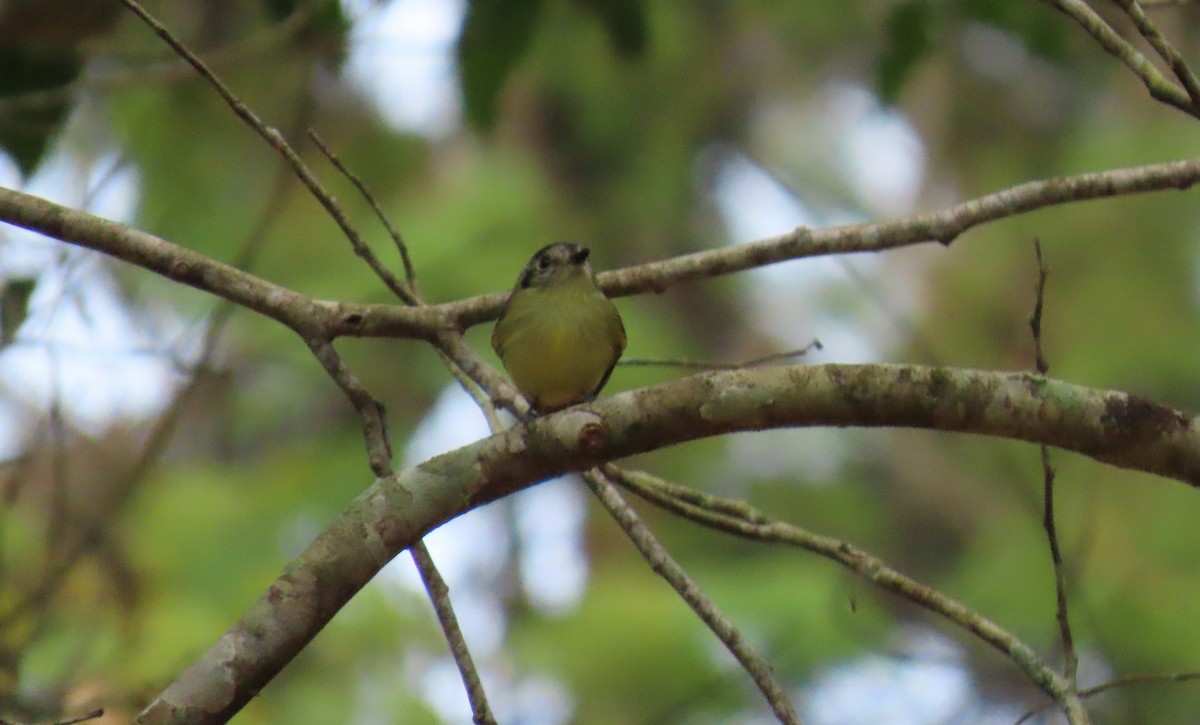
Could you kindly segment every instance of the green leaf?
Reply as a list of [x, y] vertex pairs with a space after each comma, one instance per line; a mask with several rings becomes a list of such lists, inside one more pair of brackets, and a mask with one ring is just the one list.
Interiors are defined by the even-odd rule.
[[1046, 9], [1032, 4], [1013, 3], [1008, 0], [965, 0], [958, 9], [965, 18], [986, 23], [1007, 32], [1017, 38], [1031, 54], [1047, 60], [1060, 61], [1066, 57], [1067, 51], [1064, 29], [1070, 27], [1062, 23], [1048, 22]]
[[344, 62], [347, 49], [347, 37], [351, 28], [351, 23], [338, 0], [321, 0], [317, 2], [306, 1], [302, 3], [297, 0], [266, 0], [267, 13], [273, 22], [285, 22], [298, 13], [306, 13], [303, 24], [293, 35], [298, 46], [310, 49], [326, 58], [336, 66], [340, 66]]
[[[0, 116], [0, 148], [12, 156], [21, 172], [26, 175], [33, 172], [42, 158], [52, 138], [58, 133], [70, 109], [70, 95], [65, 95], [42, 102], [9, 106]], [[0, 47], [0, 100], [33, 92], [62, 88], [76, 79], [83, 66], [75, 51], [63, 50], [41, 52], [19, 47]]]
[[12, 343], [15, 337], [17, 329], [21, 326], [28, 316], [28, 303], [36, 284], [36, 278], [24, 277], [9, 279], [0, 290], [0, 349], [6, 347]]
[[541, 0], [474, 0], [468, 9], [457, 47], [460, 83], [463, 95], [466, 118], [474, 126], [485, 129], [493, 125], [497, 115], [499, 95], [514, 67], [528, 51], [541, 7]]
[[638, 0], [577, 0], [581, 6], [598, 15], [617, 53], [624, 58], [635, 58], [641, 56], [647, 45], [648, 27], [644, 4]]
[[911, 0], [893, 6], [888, 14], [885, 24], [884, 48], [876, 64], [876, 86], [878, 94], [885, 103], [893, 103], [897, 100], [904, 83], [911, 74], [917, 63], [927, 56], [933, 47], [933, 24], [935, 19], [931, 5], [925, 0]]
[[295, 12], [298, 6], [298, 0], [265, 0], [264, 5], [271, 20], [276, 21], [283, 20]]

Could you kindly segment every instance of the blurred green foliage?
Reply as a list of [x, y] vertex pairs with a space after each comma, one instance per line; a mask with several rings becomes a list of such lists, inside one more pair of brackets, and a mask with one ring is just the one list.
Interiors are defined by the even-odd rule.
[[501, 91], [516, 64], [526, 55], [537, 28], [537, 23], [543, 4], [541, 0], [477, 0], [469, 5], [458, 44], [458, 62], [466, 116], [473, 124], [486, 129], [494, 125], [498, 111], [498, 104]]
[[[387, 265], [399, 270], [398, 256], [367, 206], [303, 137], [312, 127], [368, 185], [403, 232], [428, 300], [441, 301], [509, 288], [530, 252], [557, 238], [585, 241], [602, 269], [730, 244], [736, 228], [718, 204], [730, 157], [749, 159], [791, 186], [802, 204], [854, 219], [879, 206], [853, 177], [847, 147], [857, 102], [896, 113], [920, 140], [917, 209], [926, 210], [1037, 178], [1197, 155], [1194, 121], [1149, 101], [1142, 87], [1065, 18], [1038, 2], [740, 3], [469, 1], [460, 35], [439, 50], [457, 65], [463, 124], [428, 134], [391, 125], [349, 70], [355, 26], [335, 2], [189, 3], [161, 0], [146, 5], [204, 57], [254, 112], [290, 138]], [[55, 447], [31, 435], [31, 457], [0, 490], [0, 713], [40, 720], [97, 701], [125, 720], [210, 645], [308, 540], [371, 481], [353, 411], [293, 334], [256, 315], [235, 312], [166, 450], [127, 497], [111, 495], [134, 470], [149, 421], [113, 421], [110, 431], [70, 430], [66, 482], [54, 472]], [[742, 360], [784, 347], [762, 318], [773, 314], [827, 345], [815, 361], [847, 359], [861, 342], [880, 359], [994, 369], [1032, 368], [1028, 323], [1036, 273], [1031, 239], [1040, 237], [1051, 269], [1043, 330], [1052, 375], [1087, 385], [1125, 390], [1198, 411], [1197, 206], [1187, 191], [1048, 209], [971, 231], [946, 249], [933, 245], [863, 260], [816, 291], [799, 273], [768, 288], [801, 300], [763, 308], [764, 277], [746, 274], [617, 301], [629, 332], [628, 357]], [[69, 118], [101, 138], [139, 182], [136, 226], [315, 297], [391, 301], [316, 202], [205, 84], [127, 13], [103, 14], [46, 52], [47, 67], [0, 63], [0, 146], [26, 174], [51, 154], [80, 152]], [[1040, 525], [1041, 473], [1035, 446], [915, 431], [788, 431], [768, 454], [739, 452], [743, 437], [699, 442], [639, 457], [634, 464], [699, 489], [750, 501], [769, 514], [861, 546], [1010, 628], [1053, 662], [1058, 650], [1049, 559]], [[590, 501], [583, 548], [590, 568], [582, 602], [565, 612], [542, 611], [523, 599], [517, 565], [494, 575], [506, 635], [484, 678], [499, 690], [536, 675], [564, 685], [577, 723], [728, 722], [764, 706], [708, 633]], [[1178, 672], [1198, 666], [1195, 491], [1057, 452], [1060, 524], [1078, 642], [1092, 673]], [[963, 644], [975, 691], [967, 708], [1002, 703], [1017, 714], [1043, 701], [1008, 662], [928, 615], [803, 552], [739, 541], [642, 507], [653, 529], [798, 692], [841, 664], [872, 652], [904, 661], [901, 632], [925, 625]], [[239, 723], [439, 722], [440, 715], [416, 683], [446, 651], [424, 598], [385, 582], [365, 589], [239, 718]], [[338, 351], [386, 407], [398, 456], [451, 380], [432, 351], [413, 341], [338, 340]], [[1191, 723], [1199, 696], [1193, 684], [1124, 687], [1093, 703], [1096, 723]], [[13, 621], [3, 615], [53, 567], [55, 490], [105, 525], [47, 598]], [[219, 303], [132, 268], [109, 264], [132, 316], [176, 318], [193, 330]], [[30, 137], [7, 134], [26, 120], [10, 97], [80, 81]], [[1200, 58], [1196, 7], [1155, 11], [1187, 58]], [[606, 395], [685, 374], [672, 368], [617, 367]], [[733, 201], [779, 234], [795, 223], [745, 195]], [[881, 152], [866, 156], [865, 176], [887, 176], [891, 162]], [[28, 43], [0, 34], [0, 53], [25, 53]], [[29, 431], [46, 428], [47, 411], [23, 411]], [[494, 363], [482, 326], [467, 340]]]

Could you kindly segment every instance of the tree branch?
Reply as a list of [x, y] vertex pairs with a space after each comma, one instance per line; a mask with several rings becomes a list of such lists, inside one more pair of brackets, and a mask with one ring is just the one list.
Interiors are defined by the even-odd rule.
[[450, 602], [448, 586], [440, 574], [424, 542], [419, 540], [410, 547], [410, 553], [432, 602], [439, 622], [463, 681], [472, 709], [473, 722], [477, 725], [496, 725], [496, 720], [490, 709], [482, 683]]
[[330, 525], [221, 639], [142, 713], [137, 722], [224, 722], [266, 684], [382, 566], [434, 528], [472, 508], [554, 476], [589, 468], [611, 460], [706, 436], [787, 426], [901, 426], [976, 433], [1052, 444], [1118, 466], [1160, 474], [1200, 486], [1200, 432], [1191, 416], [1125, 393], [1090, 389], [1027, 373], [1000, 373], [901, 365], [824, 365], [768, 367], [700, 374], [578, 406], [519, 425], [396, 474], [379, 478]]
[[591, 491], [601, 502], [656, 573], [666, 581], [720, 640], [751, 677], [768, 702], [777, 720], [785, 725], [800, 725], [800, 720], [790, 700], [777, 680], [769, 663], [758, 654], [732, 622], [701, 589], [656, 538], [601, 470], [595, 469], [585, 473], [584, 478]]
[[[1078, 692], [1078, 661], [1069, 616], [1066, 586], [1066, 574], [1058, 537], [1054, 504], [1055, 500], [1054, 487], [1056, 472], [1051, 463], [1048, 445], [1041, 443], [1040, 454], [1043, 473], [1043, 528], [1046, 534], [1053, 569], [1056, 597], [1056, 620], [1058, 624], [1064, 659], [1064, 676], [1068, 690], [1058, 699], [1071, 725], [1085, 725], [1090, 721]], [[1049, 369], [1043, 348], [1042, 331], [1042, 317], [1044, 309], [1046, 284], [1049, 272], [1042, 253], [1040, 240], [1035, 238], [1033, 242], [1037, 264], [1037, 276], [1034, 309], [1029, 320], [1029, 324], [1035, 348], [1035, 370], [1040, 375], [1046, 375]]]
[[358, 234], [334, 198], [323, 186], [279, 131], [267, 125], [210, 70], [205, 63], [135, 0], [119, 0], [159, 36], [177, 55], [193, 67], [200, 76], [211, 85], [239, 119], [259, 136], [283, 158], [294, 173], [351, 242], [354, 250], [399, 298], [409, 304], [415, 304], [412, 291], [403, 285], [370, 254], [363, 254], [370, 249]]
[[[0, 186], [0, 220], [79, 246], [93, 249], [175, 280], [234, 301], [300, 331], [331, 339], [340, 336], [384, 336], [430, 340], [445, 330], [460, 330], [495, 319], [508, 293], [493, 293], [421, 308], [315, 300], [136, 229]], [[1199, 158], [1028, 182], [938, 211], [887, 222], [838, 226], [816, 230], [804, 228], [756, 242], [680, 256], [667, 260], [599, 273], [597, 281], [610, 297], [662, 291], [681, 282], [729, 274], [788, 260], [845, 253], [882, 251], [930, 241], [948, 243], [975, 226], [1056, 205], [1168, 189], [1185, 189], [1200, 181]]]
[[416, 276], [407, 245], [400, 233], [392, 223], [373, 194], [359, 176], [353, 172], [313, 129], [309, 129], [307, 134], [310, 139], [343, 176], [352, 184], [371, 208], [376, 217], [388, 233], [397, 249], [405, 271], [406, 281], [403, 285], [390, 271], [377, 260], [362, 240], [356, 235], [348, 238], [355, 251], [393, 292], [401, 299], [409, 304], [423, 304]]
[[1200, 81], [1174, 46], [1148, 17], [1139, 3], [1135, 0], [1117, 0], [1117, 4], [1122, 7], [1137, 29], [1181, 83], [1191, 101], [1192, 108], [1200, 108]]
[[641, 472], [606, 466], [606, 470], [624, 487], [653, 504], [696, 523], [746, 539], [767, 543], [787, 545], [808, 551], [836, 562], [880, 588], [940, 616], [986, 643], [1014, 662], [1045, 692], [1057, 702], [1063, 702], [1071, 693], [1070, 683], [1039, 658], [1034, 649], [1007, 630], [956, 600], [923, 583], [908, 577], [871, 554], [845, 541], [812, 532], [782, 521], [770, 518], [748, 504], [711, 495]]
[[1074, 20], [1098, 42], [1103, 49], [1126, 65], [1143, 83], [1153, 98], [1193, 116], [1200, 117], [1200, 110], [1193, 103], [1186, 90], [1172, 82], [1157, 69], [1150, 61], [1119, 34], [1083, 0], [1041, 0]]

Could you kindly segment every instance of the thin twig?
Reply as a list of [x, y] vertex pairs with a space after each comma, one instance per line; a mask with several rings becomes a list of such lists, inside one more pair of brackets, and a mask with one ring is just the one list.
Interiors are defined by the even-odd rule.
[[[158, 61], [141, 53], [132, 53], [118, 56], [105, 52], [104, 64], [88, 63], [82, 76], [76, 80], [59, 86], [9, 95], [0, 98], [0, 116], [22, 111], [50, 108], [70, 102], [78, 95], [111, 90], [133, 85], [144, 89], [150, 84], [171, 82], [194, 77], [193, 69], [173, 53], [168, 60]], [[297, 34], [303, 32], [324, 0], [311, 0], [301, 5], [296, 5], [291, 13], [276, 24], [254, 32], [248, 36], [232, 40], [226, 45], [206, 50], [203, 55], [209, 66], [223, 67], [260, 61], [270, 51], [285, 43], [293, 42]]]
[[[173, 437], [178, 422], [200, 382], [200, 371], [208, 367], [216, 351], [220, 336], [233, 312], [240, 308], [232, 302], [222, 300], [210, 317], [199, 345], [200, 352], [190, 367], [191, 376], [151, 427], [132, 467], [113, 483], [110, 508], [114, 511], [133, 494], [137, 487], [153, 469]], [[6, 610], [0, 611], [0, 629], [28, 611], [39, 609], [39, 604], [54, 593], [61, 581], [100, 538], [111, 521], [111, 515], [94, 512], [93, 519], [76, 524], [70, 547], [43, 575], [38, 583], [30, 589], [27, 595]], [[236, 261], [239, 268], [252, 266], [273, 221], [285, 198], [285, 185], [281, 183], [282, 176], [276, 173], [265, 204], [255, 224], [242, 242]]]
[[[328, 340], [313, 339], [308, 341], [311, 350], [353, 405], [361, 422], [369, 460], [376, 477], [384, 478], [391, 474], [392, 452], [387, 438], [386, 418], [382, 404], [372, 397], [358, 379], [344, 364]], [[481, 682], [449, 601], [445, 585], [423, 541], [418, 540], [410, 548], [414, 560], [431, 600], [466, 689], [476, 723], [486, 725], [494, 722]]]
[[[1189, 671], [1187, 672], [1160, 674], [1136, 674], [1115, 679], [1080, 691], [1079, 696], [1085, 699], [1110, 690], [1134, 685], [1164, 683], [1180, 683], [1200, 680], [1200, 671]], [[1020, 725], [1055, 705], [1051, 702], [1026, 712], [1013, 725]]]
[[99, 708], [83, 715], [54, 723], [54, 725], [73, 725], [90, 720], [99, 718], [103, 716], [105, 711], [101, 708]]
[[[496, 373], [463, 341], [461, 333], [455, 329], [438, 335], [432, 341], [447, 368], [464, 389], [483, 410], [493, 431], [499, 430], [501, 426], [495, 415], [494, 398], [512, 399], [512, 390], [506, 390], [503, 378]], [[426, 304], [419, 291], [419, 285], [402, 235], [390, 220], [364, 182], [329, 148], [315, 131], [310, 129], [308, 134], [311, 139], [336, 168], [352, 183], [372, 209], [395, 243], [403, 260], [411, 299], [410, 304], [420, 307]], [[365, 252], [368, 262], [381, 267], [367, 248]], [[522, 413], [517, 406], [509, 405], [518, 414]], [[390, 276], [390, 272], [383, 270], [384, 274]], [[400, 284], [396, 281], [388, 286]], [[481, 386], [487, 395], [479, 390]]]
[[[90, 711], [83, 715], [69, 718], [64, 720], [60, 720], [49, 723], [45, 723], [45, 725], [73, 725], [102, 717], [105, 711], [101, 708]], [[24, 725], [18, 722], [0, 718], [0, 725]]]
[[[495, 723], [479, 676], [449, 601], [447, 588], [422, 540], [418, 540], [409, 548], [434, 607], [452, 655], [464, 683], [477, 725], [487, 725]], [[386, 418], [382, 404], [372, 397], [354, 374], [345, 366], [328, 340], [309, 340], [310, 348], [353, 405], [363, 426], [363, 435], [372, 469], [376, 476], [382, 478], [391, 474], [392, 452], [387, 438]]]
[[[477, 669], [460, 628], [448, 595], [448, 588], [441, 576], [423, 540], [410, 547], [410, 551], [434, 608], [471, 704], [474, 722], [478, 725], [494, 725], [495, 721]], [[333, 165], [349, 180], [370, 206], [397, 246], [405, 269], [407, 284], [403, 285], [356, 236], [349, 238], [355, 251], [387, 286], [410, 305], [420, 306], [424, 304], [406, 245], [401, 235], [361, 179], [347, 167], [314, 130], [309, 129], [308, 136]], [[500, 425], [494, 406], [478, 392], [476, 383], [451, 356], [446, 346], [434, 342], [444, 364], [463, 389], [479, 403], [494, 432]], [[454, 337], [461, 343], [461, 333], [449, 333]]]
[[[369, 201], [400, 246], [411, 287], [406, 287], [381, 263], [357, 233], [333, 196], [327, 192], [279, 132], [268, 127], [207, 68], [204, 63], [134, 0], [121, 1], [142, 19], [177, 53], [191, 64], [217, 91], [237, 115], [283, 156], [294, 172], [328, 212], [350, 241], [354, 250], [399, 299], [411, 305], [421, 304], [415, 288], [415, 276], [402, 242], [367, 190], [349, 170], [312, 134], [319, 147], [339, 169], [343, 171]], [[328, 338], [317, 336], [306, 336], [305, 340], [314, 355], [351, 402], [361, 422], [370, 466], [377, 477], [385, 477], [391, 473], [392, 453], [386, 427], [386, 416], [382, 404], [372, 397], [354, 374], [344, 364]], [[486, 714], [488, 719], [477, 722], [491, 722], [490, 710], [469, 656], [459, 657], [468, 650], [457, 627], [446, 627], [442, 609], [448, 609], [448, 602], [439, 601], [434, 591], [429, 591], [464, 681], [473, 710], [477, 715]], [[428, 582], [441, 579], [426, 550], [424, 558], [413, 555], [423, 579]]]
[[1089, 722], [1078, 692], [1078, 657], [1075, 649], [1070, 621], [1066, 589], [1066, 574], [1056, 528], [1054, 508], [1054, 485], [1056, 472], [1051, 463], [1048, 446], [1042, 444], [1040, 448], [1043, 477], [1043, 527], [1045, 531], [1051, 556], [1054, 576], [1056, 599], [1056, 620], [1063, 649], [1064, 665], [1064, 676], [1070, 688], [1060, 703], [1066, 712], [1069, 724], [1074, 725]]
[[330, 341], [318, 338], [306, 340], [314, 355], [351, 403], [361, 422], [371, 468], [376, 477], [385, 477], [391, 473], [392, 452], [387, 434], [385, 412], [382, 404], [372, 397], [355, 374], [345, 365]]
[[[423, 541], [419, 541], [410, 550], [435, 609], [466, 690], [476, 724], [495, 723], [477, 670], [456, 619], [449, 599], [448, 588], [438, 573]], [[491, 400], [479, 387], [445, 351], [439, 349], [439, 353], [446, 367], [462, 388], [479, 406], [493, 432], [499, 431], [502, 426], [495, 407]]]
[[[937, 364], [942, 362], [929, 335], [913, 321], [912, 314], [906, 310], [905, 305], [898, 305], [886, 294], [881, 286], [868, 278], [848, 256], [837, 256], [836, 262], [858, 289], [896, 329], [900, 330], [906, 346], [915, 348], [924, 358], [923, 363]], [[810, 199], [804, 196], [809, 190], [802, 192], [790, 174], [782, 172], [771, 160], [744, 146], [736, 146], [737, 155], [743, 156], [766, 174], [799, 205], [808, 205]], [[864, 210], [857, 210], [864, 216], [869, 216]]]
[[751, 677], [766, 698], [777, 719], [782, 723], [800, 723], [792, 703], [776, 679], [768, 662], [758, 655], [733, 624], [703, 592], [695, 582], [671, 556], [649, 530], [600, 469], [594, 469], [583, 474], [588, 486], [609, 512], [656, 573], [664, 578], [725, 645]]
[[484, 689], [460, 628], [449, 598], [449, 589], [438, 571], [423, 540], [410, 547], [410, 552], [433, 604], [440, 624], [467, 691], [472, 708], [473, 720], [476, 725], [496, 725], [496, 720], [489, 707]]
[[488, 423], [489, 430], [494, 433], [499, 431], [504, 427], [498, 415], [497, 406], [491, 397], [481, 388], [480, 384], [465, 373], [461, 367], [445, 352], [439, 349], [439, 353], [445, 365], [460, 386], [477, 405]]
[[1138, 31], [1147, 41], [1184, 87], [1191, 99], [1193, 108], [1200, 108], [1200, 82], [1185, 60], [1165, 36], [1147, 16], [1137, 0], [1118, 0], [1117, 4], [1121, 6], [1133, 22]]
[[1038, 270], [1037, 280], [1035, 290], [1035, 306], [1029, 322], [1035, 349], [1035, 366], [1038, 373], [1044, 375], [1049, 374], [1049, 367], [1044, 352], [1042, 342], [1042, 317], [1044, 302], [1045, 285], [1048, 274], [1048, 269], [1044, 262], [1040, 240], [1035, 237], [1034, 247]]
[[735, 370], [773, 363], [793, 360], [807, 355], [810, 351], [824, 349], [819, 339], [815, 339], [803, 348], [774, 353], [737, 363], [727, 363], [681, 359], [631, 359], [618, 361], [618, 365], [633, 367], [673, 367], [700, 370]]
[[[1055, 470], [1051, 463], [1048, 446], [1043, 443], [1039, 446], [1043, 475], [1043, 527], [1046, 534], [1052, 561], [1056, 598], [1056, 616], [1064, 658], [1064, 677], [1068, 684], [1067, 697], [1059, 702], [1065, 710], [1069, 722], [1074, 725], [1088, 722], [1088, 717], [1078, 694], [1078, 657], [1075, 649], [1069, 615], [1066, 587], [1066, 574], [1057, 533], [1054, 508], [1054, 496]], [[1035, 304], [1029, 323], [1035, 349], [1036, 367], [1038, 373], [1045, 376], [1050, 369], [1044, 353], [1042, 335], [1042, 323], [1048, 268], [1043, 257], [1040, 239], [1034, 238], [1034, 247], [1037, 264], [1037, 278], [1035, 290]]]
[[414, 299], [414, 305], [421, 297], [415, 271], [409, 255], [408, 247], [401, 234], [392, 223], [373, 195], [359, 176], [349, 169], [335, 153], [324, 142], [314, 129], [309, 129], [307, 135], [334, 166], [352, 183], [372, 209], [378, 219], [384, 227], [393, 241], [400, 255], [405, 272], [407, 288]]
[[747, 539], [794, 546], [832, 560], [876, 585], [941, 616], [987, 643], [1018, 665], [1037, 686], [1057, 701], [1061, 701], [1068, 689], [1067, 681], [1040, 659], [1034, 650], [1010, 632], [939, 591], [902, 574], [874, 556], [844, 541], [810, 532], [793, 525], [770, 518], [748, 504], [694, 491], [643, 472], [620, 469], [610, 465], [603, 470], [626, 488], [649, 502], [697, 523]]
[[[309, 190], [351, 242], [356, 253], [370, 264], [374, 255], [364, 256], [363, 251], [369, 248], [354, 228], [336, 200], [315, 177], [286, 140], [276, 129], [269, 127], [261, 120], [235, 95], [225, 85], [204, 63], [166, 28], [152, 16], [135, 0], [119, 0], [140, 18], [178, 54], [194, 67], [203, 78], [210, 83], [235, 114], [261, 137], [287, 161], [290, 167], [305, 187]], [[388, 275], [380, 277], [399, 298], [409, 304], [414, 303], [408, 290], [398, 283], [390, 284]], [[372, 269], [379, 273], [375, 266], [379, 264], [376, 259]]]
[[460, 368], [462, 372], [478, 385], [496, 405], [508, 409], [520, 420], [527, 420], [531, 414], [531, 409], [527, 401], [509, 380], [481, 358], [465, 341], [459, 331], [443, 331], [434, 338], [434, 345]]
[[1109, 53], [1126, 65], [1143, 83], [1153, 98], [1200, 119], [1200, 111], [1186, 90], [1172, 82], [1157, 69], [1150, 61], [1119, 34], [1083, 0], [1042, 0], [1070, 17], [1080, 25]]
[[[466, 392], [473, 398], [483, 411], [493, 431], [499, 430], [500, 426], [493, 401], [493, 396], [511, 400], [513, 394], [504, 395], [505, 387], [498, 384], [502, 379], [465, 344], [459, 331], [451, 331], [437, 336], [433, 342], [448, 369]], [[412, 304], [419, 307], [425, 304], [419, 290], [419, 284], [402, 235], [390, 220], [364, 182], [329, 148], [315, 131], [310, 129], [308, 133], [310, 138], [330, 161], [355, 187], [370, 206], [397, 246], [403, 262]], [[368, 248], [364, 257], [384, 274], [390, 277], [390, 273], [376, 261]], [[478, 387], [483, 387], [489, 394], [483, 395]], [[520, 414], [513, 404], [514, 412]], [[399, 284], [397, 280], [391, 286]]]
[[[398, 298], [410, 305], [419, 304], [412, 267], [402, 245], [401, 251], [412, 288], [406, 287], [382, 265], [351, 224], [334, 197], [328, 193], [278, 131], [268, 127], [207, 68], [204, 63], [134, 0], [121, 0], [213, 86], [239, 118], [254, 130], [282, 155], [295, 173], [340, 227], [355, 251]], [[392, 452], [389, 443], [383, 406], [369, 394], [359, 380], [344, 364], [328, 338], [306, 335], [305, 340], [314, 355], [354, 406], [362, 425], [370, 466], [377, 477], [385, 477], [391, 473]], [[457, 640], [451, 638], [458, 628], [444, 628], [465, 682], [480, 682], [469, 657], [460, 658], [457, 653], [467, 651], [460, 632]], [[366, 189], [318, 139], [318, 146], [352, 180], [384, 220], [390, 232], [394, 231]], [[475, 713], [490, 713], [481, 687], [468, 687], [468, 695]], [[424, 578], [440, 578], [435, 569], [427, 571], [420, 559], [414, 558]], [[441, 604], [430, 590], [441, 620]], [[463, 671], [464, 664], [472, 669]]]
[[[528, 415], [528, 407], [512, 387], [477, 355], [463, 340], [460, 331], [450, 330], [437, 335], [432, 341], [444, 363], [463, 389], [474, 399], [484, 413], [493, 432], [499, 430], [501, 426], [496, 414], [495, 400], [499, 400], [521, 418]], [[403, 260], [412, 304], [419, 307], [425, 305], [403, 237], [362, 180], [342, 162], [314, 130], [309, 129], [308, 135], [336, 168], [347, 177], [371, 207], [395, 243]], [[361, 254], [374, 267], [381, 267], [367, 248]], [[390, 272], [382, 271], [390, 277]]]

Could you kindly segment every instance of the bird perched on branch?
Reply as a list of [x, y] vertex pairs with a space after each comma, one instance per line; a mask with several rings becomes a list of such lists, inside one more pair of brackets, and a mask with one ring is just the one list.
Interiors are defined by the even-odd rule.
[[536, 252], [522, 271], [495, 326], [491, 339], [492, 345], [516, 386], [539, 413], [547, 413], [593, 399], [607, 381], [626, 344], [625, 330], [617, 309], [598, 287], [589, 261], [590, 249], [580, 244], [560, 242], [545, 247]]

